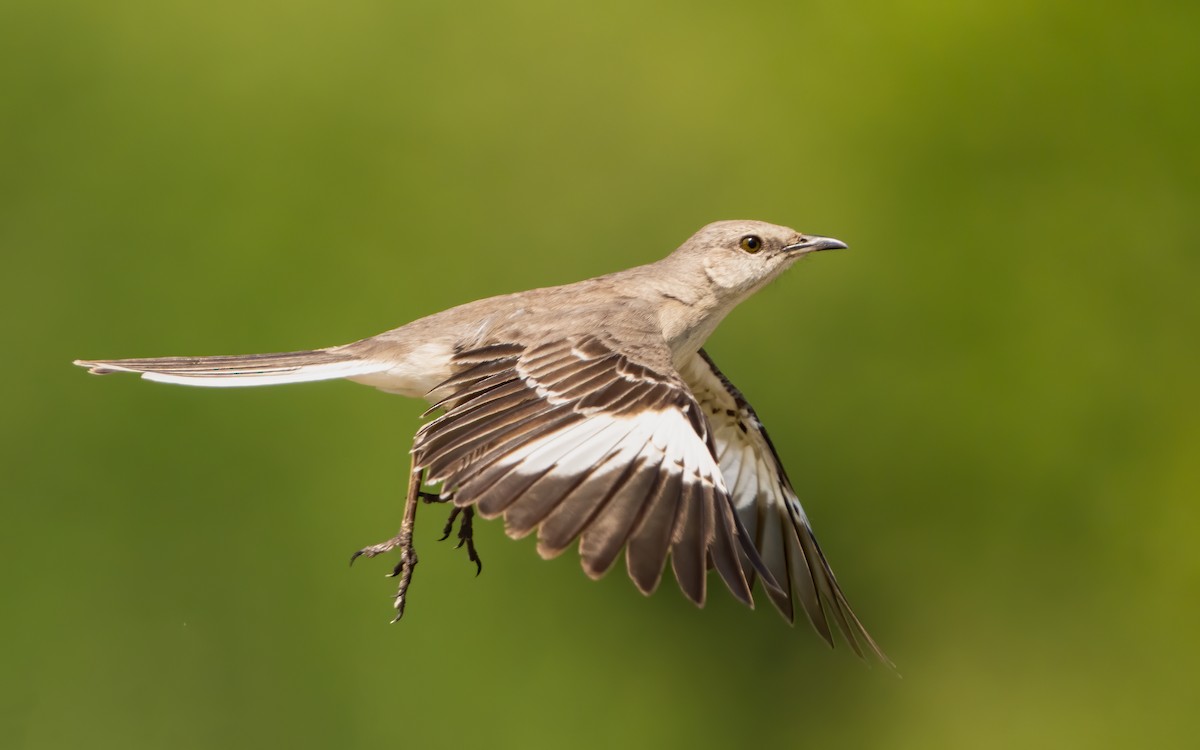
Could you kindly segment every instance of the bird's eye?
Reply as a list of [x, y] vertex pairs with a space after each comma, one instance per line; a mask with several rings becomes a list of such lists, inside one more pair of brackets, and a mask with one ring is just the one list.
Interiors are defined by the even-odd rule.
[[762, 242], [761, 238], [755, 235], [749, 235], [744, 237], [740, 241], [740, 247], [745, 251], [749, 253], [756, 253], [760, 251], [762, 247]]

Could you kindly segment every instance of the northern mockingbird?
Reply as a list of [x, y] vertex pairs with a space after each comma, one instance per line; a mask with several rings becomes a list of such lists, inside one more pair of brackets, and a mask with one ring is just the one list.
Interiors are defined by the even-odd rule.
[[670, 255], [654, 263], [563, 286], [520, 292], [468, 303], [351, 344], [309, 351], [255, 355], [75, 361], [95, 374], [132, 372], [152, 381], [214, 387], [268, 385], [342, 378], [433, 403], [426, 415], [441, 412], [415, 433], [403, 521], [397, 537], [354, 553], [368, 558], [398, 548], [396, 618], [401, 617], [416, 560], [412, 537], [419, 501], [452, 504], [443, 540], [459, 520], [458, 542], [481, 569], [472, 538], [472, 516], [504, 517], [506, 532], [516, 539], [537, 530], [539, 554], [556, 557], [578, 537], [583, 570], [594, 579], [607, 573], [624, 547], [627, 571], [639, 590], [648, 595], [658, 586], [668, 558], [683, 593], [699, 607], [705, 603], [707, 570], [713, 567], [735, 597], [752, 607], [751, 590], [757, 575], [774, 606], [792, 623], [796, 599], [820, 635], [831, 645], [830, 614], [858, 655], [865, 649], [888, 661], [851, 609], [821, 550], [795, 492], [755, 411], [700, 347], [730, 310], [811, 252], [847, 247], [839, 241], [757, 221], [722, 221], [705, 226]]

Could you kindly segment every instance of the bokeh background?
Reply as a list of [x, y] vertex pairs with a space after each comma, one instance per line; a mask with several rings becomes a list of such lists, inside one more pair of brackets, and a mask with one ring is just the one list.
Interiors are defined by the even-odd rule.
[[[1198, 23], [1197, 3], [675, 2], [196, 2], [6, 0], [0, 9], [0, 279], [3, 614], [0, 618], [0, 745], [11, 748], [688, 747], [1191, 747], [1200, 733], [1200, 402]], [[423, 406], [343, 382], [219, 392], [86, 376], [71, 359], [290, 350], [346, 342], [480, 296], [573, 280], [659, 258], [706, 221], [756, 217], [842, 238], [854, 249], [809, 259], [731, 316], [708, 348], [764, 415], [851, 601], [900, 669], [866, 668], [844, 646], [830, 651], [804, 626], [789, 628], [767, 606], [748, 612], [719, 591], [705, 611], [694, 610], [671, 584], [644, 600], [622, 574], [590, 583], [571, 552], [548, 564], [493, 523], [478, 527], [484, 575], [439, 536], [442, 510], [421, 508], [420, 560], [406, 621], [389, 627], [390, 560], [346, 565], [350, 551], [390, 536], [399, 522], [408, 446]]]

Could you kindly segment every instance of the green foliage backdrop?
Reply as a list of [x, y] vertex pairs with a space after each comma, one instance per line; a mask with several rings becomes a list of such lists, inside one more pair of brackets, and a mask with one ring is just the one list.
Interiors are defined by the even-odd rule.
[[[1200, 733], [1195, 703], [1200, 662], [1200, 429], [1196, 222], [1199, 188], [1197, 3], [671, 2], [193, 2], [8, 0], [0, 9], [0, 293], [4, 344], [0, 546], [4, 557], [0, 745], [17, 748], [680, 747], [1183, 747]], [[70, 359], [287, 350], [345, 342], [480, 296], [572, 280], [659, 258], [708, 220], [761, 218], [843, 238], [853, 249], [809, 259], [729, 318], [709, 349], [764, 414], [852, 603], [898, 665], [902, 679], [783, 624], [767, 606], [747, 612], [722, 592], [698, 612], [670, 585], [644, 600], [620, 574], [589, 583], [571, 553], [549, 563], [490, 523], [479, 528], [484, 575], [438, 537], [443, 511], [422, 507], [418, 569], [405, 622], [389, 627], [387, 561], [345, 567], [350, 552], [393, 533], [419, 404], [343, 383], [215, 392], [85, 376]]]

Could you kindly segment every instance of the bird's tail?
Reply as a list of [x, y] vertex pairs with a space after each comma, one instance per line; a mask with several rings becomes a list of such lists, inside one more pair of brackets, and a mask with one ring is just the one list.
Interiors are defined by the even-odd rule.
[[348, 352], [334, 348], [295, 352], [228, 356], [181, 357], [105, 360], [75, 360], [75, 365], [87, 368], [93, 374], [124, 372], [136, 373], [150, 381], [209, 387], [238, 387], [305, 382], [362, 376], [389, 370], [389, 363], [363, 359]]

